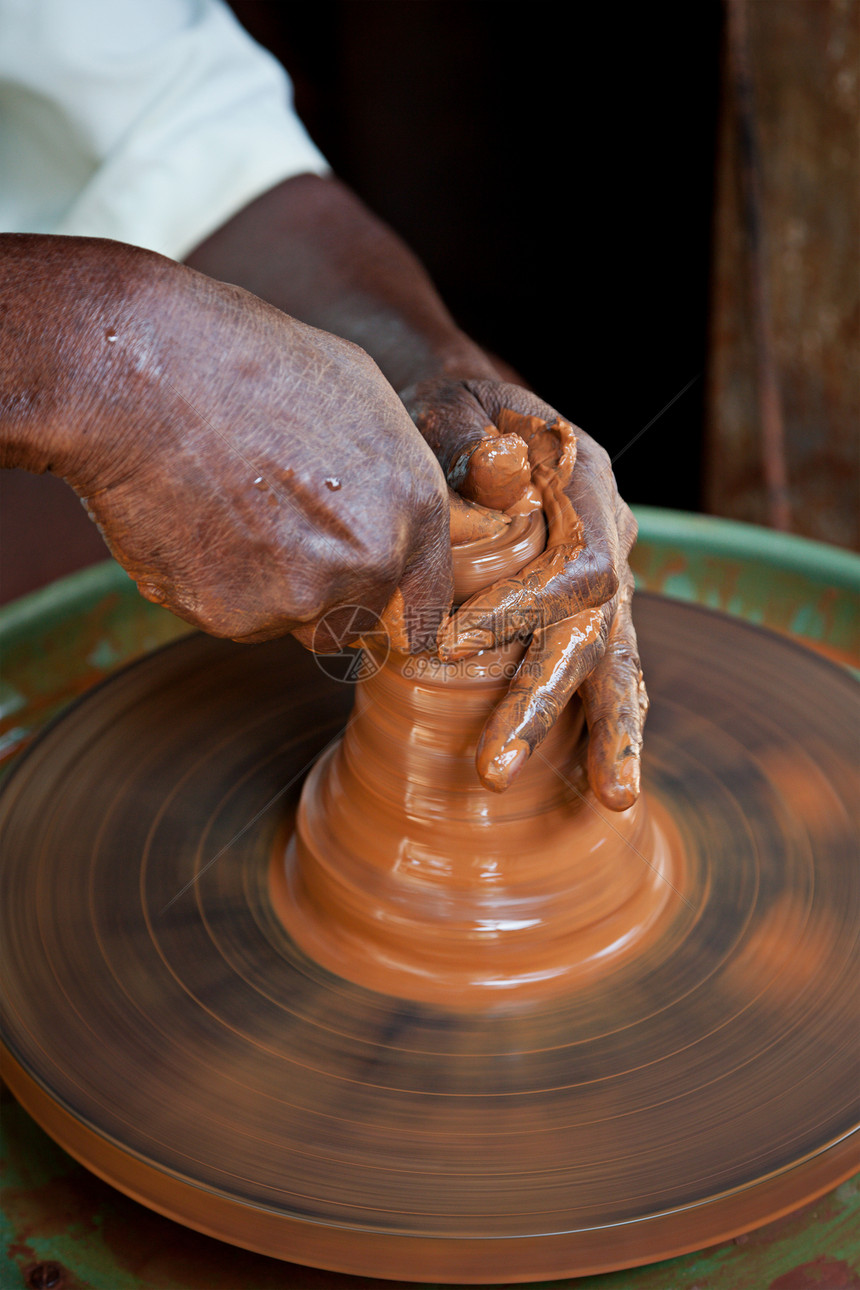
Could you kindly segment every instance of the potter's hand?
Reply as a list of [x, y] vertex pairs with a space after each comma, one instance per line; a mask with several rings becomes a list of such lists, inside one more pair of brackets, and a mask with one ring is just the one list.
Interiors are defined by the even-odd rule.
[[533, 633], [524, 661], [508, 692], [485, 727], [478, 749], [478, 771], [485, 784], [501, 792], [544, 738], [573, 693], [580, 691], [590, 732], [588, 763], [590, 783], [600, 802], [614, 810], [626, 809], [638, 795], [642, 729], [647, 708], [630, 608], [633, 585], [628, 558], [636, 533], [635, 519], [618, 494], [607, 453], [591, 438], [577, 429], [573, 451], [572, 428], [553, 409], [519, 386], [484, 381], [427, 382], [405, 393], [407, 406], [453, 482], [483, 505], [511, 506], [530, 476], [542, 490], [549, 531], [548, 549], [516, 577], [506, 580], [472, 598], [442, 627], [439, 652], [447, 659], [460, 659], [518, 636]]
[[71, 483], [143, 594], [213, 634], [258, 641], [291, 631], [314, 649], [338, 648], [371, 626], [397, 586], [424, 638], [410, 642], [415, 649], [431, 642], [451, 589], [447, 489], [436, 461], [373, 361], [355, 345], [291, 319], [238, 287], [226, 286], [149, 252], [106, 241], [0, 236], [1, 324], [0, 428], [3, 464], [56, 472]]
[[[338, 181], [307, 175], [294, 177], [254, 201], [193, 252], [190, 263], [208, 273], [244, 285], [292, 315], [354, 341], [371, 353], [394, 388], [400, 390], [414, 418], [463, 495], [502, 510], [528, 477], [524, 447], [508, 435], [503, 443], [479, 444], [503, 405], [524, 414], [555, 415], [520, 387], [497, 384], [499, 372], [481, 349], [458, 329], [416, 257]], [[580, 437], [580, 463], [567, 491], [581, 515], [587, 547], [537, 596], [534, 622], [556, 620], [604, 604], [596, 640], [580, 647], [569, 641], [565, 665], [553, 670], [534, 641], [530, 659], [545, 670], [546, 682], [530, 681], [525, 670], [485, 735], [482, 751], [489, 768], [498, 754], [518, 751], [504, 745], [521, 737], [526, 747], [535, 747], [554, 716], [581, 680], [592, 729], [590, 760], [592, 782], [601, 800], [620, 809], [635, 797], [642, 716], [634, 633], [630, 624], [627, 558], [635, 526], [617, 495], [605, 453], [585, 435]], [[509, 782], [514, 766], [498, 770], [497, 787]], [[546, 647], [569, 627], [557, 626], [543, 639]], [[470, 521], [462, 512], [453, 518], [461, 525]]]

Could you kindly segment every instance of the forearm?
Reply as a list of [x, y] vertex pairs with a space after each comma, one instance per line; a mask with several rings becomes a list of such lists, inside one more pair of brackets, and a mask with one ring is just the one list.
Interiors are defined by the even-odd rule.
[[338, 181], [305, 174], [283, 182], [244, 209], [188, 256], [187, 264], [211, 276], [240, 285], [298, 319], [359, 344], [373, 357], [390, 383], [398, 390], [434, 376], [493, 378], [496, 372], [486, 355], [455, 324], [419, 261], [400, 239]]
[[27, 469], [39, 473], [50, 470], [84, 490], [93, 483], [96, 460], [99, 464], [99, 482], [122, 468], [120, 455], [105, 450], [103, 426], [112, 404], [116, 410], [117, 445], [134, 391], [129, 389], [130, 370], [145, 368], [145, 356], [128, 343], [129, 322], [134, 312], [133, 300], [141, 285], [142, 271], [153, 273], [154, 266], [170, 264], [161, 257], [113, 242], [92, 239], [0, 234], [0, 465]]

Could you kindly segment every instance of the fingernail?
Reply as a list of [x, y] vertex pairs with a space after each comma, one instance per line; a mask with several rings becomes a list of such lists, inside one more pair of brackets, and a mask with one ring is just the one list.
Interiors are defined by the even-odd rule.
[[607, 783], [599, 795], [604, 804], [611, 810], [620, 812], [629, 809], [636, 801], [640, 792], [640, 760], [638, 754], [629, 754], [616, 763], [611, 781]]
[[472, 629], [457, 633], [450, 642], [444, 642], [440, 644], [440, 655], [446, 661], [453, 662], [473, 655], [483, 650], [491, 648], [495, 645], [495, 636], [493, 632], [487, 629]]
[[620, 761], [617, 773], [617, 781], [620, 787], [627, 790], [635, 796], [638, 796], [640, 789], [640, 780], [641, 764], [639, 754], [629, 754]]
[[513, 739], [496, 755], [483, 772], [481, 777], [486, 786], [497, 792], [501, 792], [508, 788], [527, 762], [531, 751], [528, 744], [520, 739]]
[[156, 604], [162, 605], [166, 603], [167, 597], [165, 590], [156, 584], [141, 581], [138, 585], [138, 589], [141, 595], [152, 602]]

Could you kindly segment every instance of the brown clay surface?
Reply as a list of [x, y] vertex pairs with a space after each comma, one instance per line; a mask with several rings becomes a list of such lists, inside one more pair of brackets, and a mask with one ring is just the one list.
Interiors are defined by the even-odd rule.
[[[378, 641], [367, 646], [353, 711], [343, 739], [321, 756], [305, 780], [294, 828], [290, 827], [285, 856], [275, 847], [271, 876], [273, 904], [293, 939], [314, 962], [361, 986], [446, 1007], [474, 1009], [531, 999], [610, 972], [621, 958], [643, 953], [645, 939], [667, 935], [690, 878], [682, 844], [668, 814], [643, 797], [609, 823], [588, 788], [583, 710], [577, 699], [567, 704], [548, 736], [502, 795], [496, 791], [479, 750], [481, 735], [523, 660], [525, 646], [520, 639], [464, 658], [401, 654]], [[528, 571], [539, 566], [547, 538], [563, 561], [561, 543], [580, 539], [580, 521], [549, 465], [537, 465], [545, 509], [517, 518], [494, 534], [453, 546], [455, 601], [471, 596], [520, 600]], [[566, 450], [571, 470], [576, 449], [571, 425], [562, 439], [539, 418], [510, 417], [524, 428], [523, 446], [550, 460]], [[600, 609], [575, 616], [599, 627]], [[514, 739], [510, 757], [523, 757], [526, 743]]]
[[666, 809], [644, 797], [627, 811], [609, 816], [588, 790], [583, 713], [574, 700], [506, 793], [491, 792], [478, 779], [474, 754], [484, 723], [506, 690], [523, 647], [515, 644], [451, 665], [430, 656], [376, 655], [380, 668], [357, 687], [356, 702], [345, 736], [316, 763], [305, 782], [296, 823], [285, 852], [274, 850], [272, 900], [292, 937], [314, 961], [361, 985], [441, 1006], [475, 1008], [538, 997], [608, 973], [621, 959], [643, 953], [646, 940], [669, 935], [692, 879], [681, 840]]
[[411, 1000], [353, 984], [314, 963], [291, 939], [272, 904], [267, 865], [293, 814], [302, 776], [348, 720], [352, 688], [328, 682], [312, 657], [288, 639], [250, 648], [193, 636], [143, 660], [84, 698], [22, 758], [0, 801], [3, 889], [0, 918], [5, 987], [3, 1034], [12, 1089], [75, 1154], [132, 1195], [199, 1228], [265, 1252], [350, 1271], [435, 1280], [518, 1280], [606, 1270], [701, 1246], [784, 1213], [856, 1169], [860, 885], [855, 860], [857, 686], [846, 674], [781, 638], [704, 610], [644, 596], [636, 617], [652, 696], [644, 774], [646, 797], [673, 818], [690, 871], [666, 927], [603, 972], [543, 998], [480, 1009]]
[[508, 574], [521, 569], [544, 550], [546, 542], [546, 527], [542, 512], [536, 508], [526, 515], [515, 515], [506, 529], [501, 533], [452, 547], [455, 603], [460, 603]]

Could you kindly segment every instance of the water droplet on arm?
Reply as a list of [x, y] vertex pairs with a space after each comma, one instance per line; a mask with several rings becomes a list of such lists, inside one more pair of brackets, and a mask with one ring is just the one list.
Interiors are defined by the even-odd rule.
[[335, 477], [329, 477], [324, 481], [327, 488], [331, 491], [338, 491], [341, 487], [341, 481]]
[[105, 339], [110, 343], [114, 343], [117, 339], [117, 335], [116, 331], [110, 328], [105, 331]]

